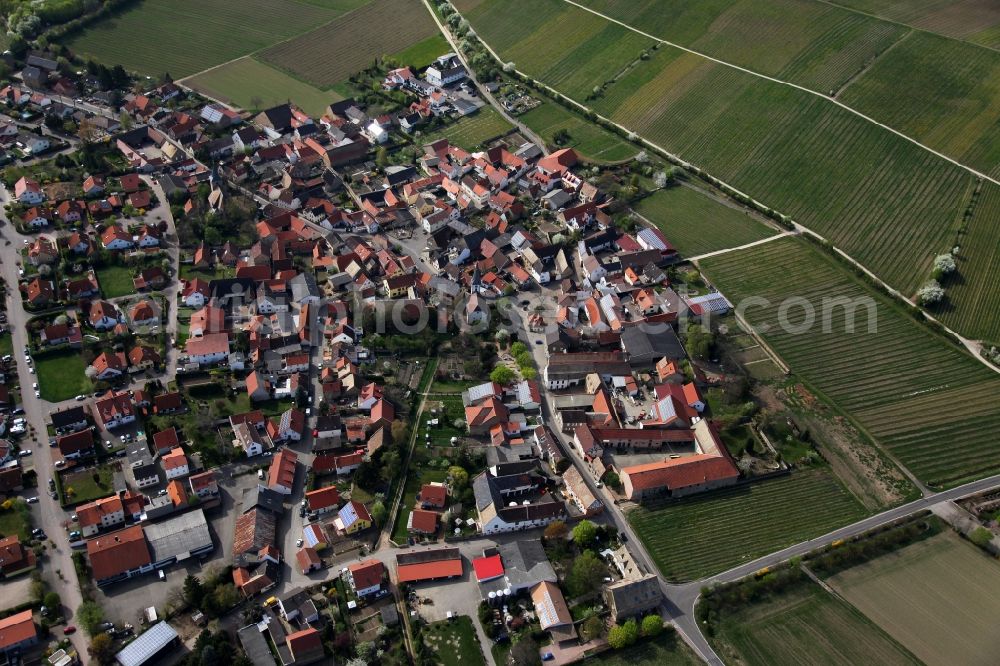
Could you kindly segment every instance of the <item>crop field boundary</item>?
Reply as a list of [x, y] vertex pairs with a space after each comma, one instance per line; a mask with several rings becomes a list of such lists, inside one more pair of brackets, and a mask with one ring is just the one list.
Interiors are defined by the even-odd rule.
[[[231, 64], [244, 58], [256, 58], [255, 56], [271, 48], [293, 40], [301, 36], [301, 34], [297, 34], [286, 38], [225, 62], [217, 64], [179, 79], [173, 83], [181, 84], [185, 81]], [[325, 27], [337, 20], [347, 16], [366, 6], [363, 4], [347, 12], [337, 15], [326, 22], [312, 28], [308, 32]], [[265, 61], [260, 62], [274, 68], [300, 81], [323, 91], [331, 90], [333, 86], [325, 88], [317, 86], [285, 70]]]
[[835, 2], [831, 0], [816, 0], [816, 2], [840, 9], [852, 12], [869, 18], [904, 27], [917, 32], [921, 32], [956, 41], [973, 46], [1000, 53], [1000, 49], [978, 42], [971, 41], [931, 30], [893, 19], [888, 17], [870, 13], [857, 8]]
[[[596, 111], [592, 108], [568, 96], [551, 86], [520, 70], [515, 67], [507, 72], [514, 73], [523, 80], [545, 90], [552, 98], [587, 114], [591, 118], [598, 119], [604, 126], [616, 128], [632, 141], [653, 150], [673, 163], [702, 178], [728, 195], [733, 196], [761, 212], [771, 215], [775, 214], [801, 233], [803, 237], [810, 238], [822, 246], [830, 248], [836, 255], [874, 282], [881, 291], [911, 307], [918, 307], [915, 302], [890, 285], [872, 271], [820, 234], [754, 197], [709, 173], [697, 165]], [[1000, 374], [1000, 367], [995, 366], [980, 354], [981, 344], [966, 337], [946, 325], [923, 308], [918, 309], [928, 323], [965, 348], [971, 356], [995, 373]], [[489, 43], [476, 35], [477, 40], [502, 67], [507, 63]], [[569, 4], [580, 7], [571, 0], [562, 0]], [[677, 47], [693, 54], [698, 53], [682, 47]], [[914, 143], [923, 146], [911, 138], [903, 137]], [[733, 64], [721, 63], [740, 70]], [[957, 165], [974, 173], [971, 169], [962, 165]], [[995, 183], [994, 179], [983, 176], [988, 180]], [[809, 90], [812, 95], [823, 96]], [[585, 7], [581, 7], [589, 12], [596, 13]], [[943, 157], [950, 162], [955, 162], [949, 158]], [[928, 148], [929, 152], [936, 153]]]
[[882, 128], [967, 171], [972, 175], [999, 185], [999, 181], [979, 171], [929, 147], [917, 140], [835, 99], [806, 87], [754, 71], [664, 39], [638, 29], [633, 26], [571, 0], [563, 0], [563, 2], [578, 8], [647, 38], [747, 74], [776, 83], [797, 89], [836, 105], [853, 114], [877, 126]]
[[836, 101], [839, 96], [854, 83], [867, 74], [876, 64], [880, 60], [899, 45], [912, 36], [913, 31], [906, 33], [901, 37], [879, 53], [840, 85], [829, 97], [831, 100]]

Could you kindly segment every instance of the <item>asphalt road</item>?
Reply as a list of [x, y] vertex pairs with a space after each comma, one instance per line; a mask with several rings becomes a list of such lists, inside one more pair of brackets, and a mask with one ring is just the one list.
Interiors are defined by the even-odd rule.
[[[48, 494], [47, 480], [54, 477], [54, 461], [59, 458], [58, 449], [49, 448], [45, 418], [51, 408], [48, 403], [36, 397], [31, 387], [38, 377], [29, 372], [29, 365], [23, 353], [29, 347], [26, 325], [28, 317], [24, 310], [18, 290], [19, 281], [17, 260], [25, 239], [6, 218], [6, 214], [0, 212], [5, 222], [0, 232], [0, 258], [0, 272], [7, 286], [7, 315], [17, 369], [21, 387], [21, 405], [25, 411], [25, 417], [33, 432], [24, 436], [19, 445], [33, 450], [31, 458], [38, 478], [38, 488], [25, 490], [24, 496], [38, 496], [38, 503], [30, 505], [33, 524], [42, 528], [55, 546], [47, 550], [41, 561], [40, 567], [43, 578], [51, 588], [60, 594], [63, 613], [71, 624], [73, 614], [82, 602], [65, 530], [63, 526], [69, 515]], [[86, 655], [85, 641], [78, 633], [69, 637], [79, 654]], [[0, 209], [7, 200], [7, 192], [0, 187]], [[61, 634], [61, 630], [57, 628], [53, 632]]]

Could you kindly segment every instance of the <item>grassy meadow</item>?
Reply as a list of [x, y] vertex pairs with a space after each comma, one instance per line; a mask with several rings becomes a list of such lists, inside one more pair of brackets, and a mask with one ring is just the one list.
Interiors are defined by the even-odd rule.
[[668, 240], [682, 255], [689, 257], [727, 248], [735, 247], [775, 235], [776, 231], [760, 222], [747, 211], [717, 200], [710, 195], [690, 187], [675, 186], [657, 192], [641, 200], [635, 208], [643, 216], [662, 230]]
[[378, 57], [400, 53], [439, 33], [429, 12], [422, 3], [411, 0], [374, 0], [369, 3], [345, 15], [289, 40], [277, 44], [261, 52], [259, 56], [266, 62], [322, 89], [328, 88], [347, 79], [350, 75], [370, 66]]
[[639, 150], [617, 135], [599, 126], [553, 102], [544, 102], [535, 108], [519, 116], [519, 120], [536, 133], [551, 146], [555, 148], [554, 137], [557, 132], [564, 129], [570, 136], [564, 147], [572, 147], [585, 159], [597, 162], [613, 162], [632, 158]]
[[358, 0], [317, 0], [310, 2], [295, 0], [242, 0], [236, 3], [225, 0], [144, 0], [130, 5], [114, 16], [101, 21], [70, 38], [66, 45], [77, 55], [91, 58], [110, 66], [119, 64], [143, 74], [157, 77], [167, 72], [177, 79], [250, 53], [309, 30], [338, 16], [346, 8], [358, 4]]
[[442, 138], [447, 138], [451, 144], [459, 146], [467, 150], [474, 150], [480, 147], [483, 143], [507, 133], [514, 128], [493, 106], [485, 106], [472, 115], [461, 118], [442, 128], [423, 134], [419, 137], [419, 143], [424, 144], [433, 142]]
[[248, 56], [207, 71], [188, 79], [184, 83], [199, 92], [244, 109], [261, 109], [276, 105], [290, 100], [312, 116], [321, 116], [330, 103], [341, 100], [341, 96], [331, 90], [323, 91], [253, 58]]

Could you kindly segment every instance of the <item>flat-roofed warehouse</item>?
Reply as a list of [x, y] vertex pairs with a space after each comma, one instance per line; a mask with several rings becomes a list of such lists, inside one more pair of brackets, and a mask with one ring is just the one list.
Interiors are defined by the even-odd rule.
[[159, 622], [140, 635], [131, 643], [115, 655], [119, 666], [142, 666], [157, 657], [166, 649], [179, 641], [178, 633], [166, 622]]
[[213, 550], [214, 546], [210, 530], [202, 509], [196, 509], [160, 522], [144, 526], [144, 530], [152, 555], [154, 565], [158, 568], [206, 554]]

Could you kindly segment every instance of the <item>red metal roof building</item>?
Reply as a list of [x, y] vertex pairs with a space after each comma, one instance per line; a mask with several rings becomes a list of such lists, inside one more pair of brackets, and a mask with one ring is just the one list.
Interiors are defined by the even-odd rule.
[[505, 573], [501, 557], [498, 553], [496, 555], [480, 557], [472, 560], [473, 567], [476, 575], [477, 581], [481, 583], [501, 577]]

